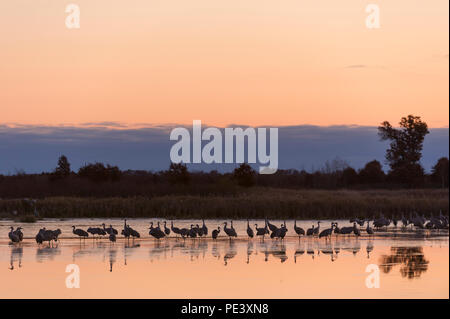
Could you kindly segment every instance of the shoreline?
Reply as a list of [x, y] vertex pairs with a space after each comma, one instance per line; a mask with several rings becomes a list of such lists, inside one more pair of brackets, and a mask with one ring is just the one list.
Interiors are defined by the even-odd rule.
[[[175, 219], [261, 219], [265, 218], [274, 219], [296, 219], [300, 220], [317, 219], [346, 219], [354, 217], [363, 218], [369, 218], [383, 214], [387, 217], [395, 216], [400, 217], [402, 213], [406, 216], [415, 212], [429, 216], [441, 212], [448, 216], [449, 208], [449, 189], [381, 190], [303, 190], [279, 189], [256, 187], [236, 195], [176, 195], [148, 197], [107, 197], [103, 198], [83, 197], [52, 197], [37, 199], [36, 203], [37, 219], [42, 218], [153, 218]], [[8, 218], [17, 220], [29, 217], [32, 223], [34, 216], [34, 207], [25, 204], [23, 199], [0, 199], [0, 219]], [[16, 211], [16, 215], [11, 214]]]

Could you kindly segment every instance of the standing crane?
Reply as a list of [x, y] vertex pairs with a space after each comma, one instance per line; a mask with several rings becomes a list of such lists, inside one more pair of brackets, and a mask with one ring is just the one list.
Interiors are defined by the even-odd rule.
[[205, 224], [204, 219], [202, 219], [203, 224], [201, 230], [202, 228], [203, 235], [206, 236], [208, 235], [208, 229], [206, 225]]
[[264, 240], [264, 236], [266, 235], [268, 230], [267, 227], [267, 223], [264, 228], [258, 228], [258, 226], [259, 225], [255, 224], [256, 234], [256, 236], [261, 236], [262, 240]]
[[218, 235], [220, 232], [220, 225], [219, 228], [218, 226], [216, 230], [215, 228], [212, 232], [212, 239], [215, 240], [217, 239]]
[[170, 234], [170, 229], [166, 227], [168, 226], [166, 226], [167, 222], [165, 220], [164, 223], [164, 232], [166, 236], [169, 236]]
[[305, 235], [305, 233], [304, 229], [298, 226], [297, 227], [296, 221], [295, 219], [294, 225], [294, 229], [299, 238], [299, 240], [301, 235]]
[[171, 229], [173, 233], [181, 235], [181, 232], [180, 228], [176, 227], [174, 227], [173, 222], [172, 220], [171, 222]]
[[325, 237], [325, 239], [331, 239], [331, 236], [333, 232], [333, 229], [335, 225], [334, 223], [331, 223], [331, 228], [326, 229], [321, 232], [320, 231], [319, 238]]
[[20, 239], [18, 235], [14, 232], [14, 229], [11, 225], [10, 230], [10, 231], [8, 235], [11, 241], [11, 242], [16, 243], [20, 242]]
[[249, 221], [247, 218], [247, 233], [249, 238], [253, 238], [254, 237], [254, 233], [252, 229], [251, 229], [249, 225]]
[[76, 227], [74, 226], [72, 226], [73, 230], [72, 233], [78, 236], [79, 236], [81, 242], [81, 238], [85, 239], [85, 238], [89, 236], [89, 234], [85, 231], [81, 229], [76, 229]]
[[237, 234], [235, 230], [232, 225], [232, 220], [231, 222], [231, 228], [228, 228], [227, 226], [227, 222], [224, 222], [224, 231], [229, 237], [231, 242], [231, 237], [237, 237]]

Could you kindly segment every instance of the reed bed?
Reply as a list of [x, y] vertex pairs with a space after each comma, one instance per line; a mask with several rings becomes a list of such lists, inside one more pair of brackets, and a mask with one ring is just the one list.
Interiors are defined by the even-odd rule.
[[[250, 189], [244, 189], [236, 195], [210, 195], [206, 196], [188, 195], [174, 195], [154, 197], [120, 197], [98, 198], [74, 197], [54, 197], [44, 198], [37, 201], [37, 209], [40, 218], [80, 218], [109, 217], [113, 218], [126, 217], [156, 217], [172, 219], [183, 218], [259, 218], [334, 219], [355, 217], [371, 217], [382, 213], [386, 216], [394, 215], [398, 216], [403, 213], [417, 212], [421, 214], [439, 214], [439, 210], [448, 215], [449, 207], [449, 194], [448, 189], [398, 190], [366, 190], [362, 191], [350, 190], [297, 190], [279, 189], [258, 187]], [[29, 215], [28, 209], [21, 199], [5, 199], [0, 201], [0, 216], [6, 217], [9, 212], [16, 211], [21, 215]]]

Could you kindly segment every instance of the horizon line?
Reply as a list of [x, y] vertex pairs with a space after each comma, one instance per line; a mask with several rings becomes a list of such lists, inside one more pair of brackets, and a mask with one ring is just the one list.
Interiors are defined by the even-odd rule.
[[[30, 123], [8, 122], [0, 122], [0, 128], [31, 128], [35, 127], [58, 128], [99, 128], [116, 130], [139, 129], [151, 128], [158, 129], [156, 128], [165, 129], [179, 126], [182, 127], [191, 127], [192, 123], [187, 124], [183, 123], [152, 123], [148, 122], [136, 123], [132, 123], [116, 121], [103, 121], [101, 122], [91, 122], [69, 123], [59, 123], [55, 124], [49, 123]], [[312, 127], [331, 128], [335, 127], [358, 128], [376, 128], [381, 125], [381, 123], [377, 125], [364, 125], [352, 123], [348, 124], [335, 124], [323, 125], [307, 123], [276, 125], [269, 124], [255, 125], [231, 123], [226, 125], [212, 125], [202, 122], [201, 125], [207, 127], [227, 128], [232, 127], [252, 127], [256, 128], [267, 127], [277, 127], [282, 128], [297, 127], [301, 126], [306, 127]], [[435, 127], [428, 126], [429, 129], [450, 129], [448, 124], [444, 126]], [[394, 127], [398, 127], [395, 124]]]

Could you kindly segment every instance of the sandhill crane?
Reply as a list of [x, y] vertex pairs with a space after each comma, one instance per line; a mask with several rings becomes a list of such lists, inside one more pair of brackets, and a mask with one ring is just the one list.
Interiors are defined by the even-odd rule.
[[10, 231], [8, 235], [11, 241], [11, 242], [16, 243], [20, 242], [19, 236], [15, 233], [14, 234], [14, 229], [11, 225], [10, 230]]
[[195, 228], [194, 230], [193, 226], [195, 225], [191, 224], [191, 228], [190, 228], [188, 233], [189, 237], [194, 238], [198, 237], [197, 236], [197, 232]]
[[[133, 238], [134, 241], [134, 238], [140, 238], [140, 233], [135, 230], [128, 225], [127, 226], [130, 236]], [[159, 222], [158, 224], [158, 229], [159, 227]]]
[[183, 239], [188, 236], [189, 236], [189, 234], [190, 230], [187, 228], [183, 228], [181, 229], [180, 230], [180, 234]]
[[212, 233], [212, 237], [215, 241], [217, 239], [218, 235], [220, 232], [220, 227], [217, 227], [219, 228], [213, 230]]
[[102, 228], [97, 228], [97, 232], [99, 236], [106, 236], [107, 234], [106, 230], [105, 230]]
[[[227, 226], [227, 222], [224, 222], [224, 231], [229, 237], [231, 241], [231, 237], [237, 237], [237, 234], [235, 230], [233, 229], [235, 228], [228, 228]], [[232, 225], [232, 220], [231, 222], [231, 227]]]
[[448, 229], [449, 227], [449, 222], [448, 217], [442, 214], [442, 210], [440, 210], [439, 217], [438, 217], [440, 220], [444, 229]]
[[270, 223], [268, 219], [266, 217], [266, 223], [268, 227], [270, 230], [270, 231], [274, 232], [279, 229], [278, 228], [278, 227]]
[[[110, 225], [109, 240], [110, 242], [115, 243], [116, 241], [116, 235], [114, 231], [113, 232], [112, 228], [113, 230], [112, 225]], [[112, 265], [111, 267], [111, 272], [112, 270]], [[105, 226], [104, 223], [103, 226]]]
[[168, 226], [166, 226], [167, 222], [165, 220], [164, 223], [164, 232], [166, 236], [169, 236], [170, 234], [170, 229], [166, 227]]
[[381, 217], [373, 221], [373, 226], [376, 228], [380, 228], [384, 226], [387, 228], [389, 226], [390, 222], [390, 220], [385, 218], [382, 214]]
[[155, 228], [153, 226], [153, 222], [150, 222], [151, 225], [149, 229], [149, 235], [150, 235], [159, 240], [160, 239], [164, 237], [165, 237], [165, 233], [159, 228], [159, 226]]
[[91, 234], [93, 239], [95, 239], [95, 235], [99, 235], [99, 228], [93, 227], [89, 227], [87, 230], [88, 233]]
[[273, 239], [273, 238], [277, 238], [284, 239], [285, 236], [287, 232], [287, 229], [285, 223], [283, 224], [281, 224], [280, 228], [277, 229], [271, 233], [270, 237]]
[[14, 234], [15, 234], [19, 237], [19, 241], [20, 243], [23, 239], [23, 234], [21, 230], [24, 228], [21, 227], [17, 227], [15, 231], [14, 229]]
[[102, 226], [103, 226], [103, 230], [108, 234], [110, 235], [112, 232], [114, 235], [118, 235], [118, 231], [112, 227], [112, 225], [109, 226], [109, 228], [105, 228], [105, 223], [103, 223]]
[[344, 227], [340, 228], [340, 234], [344, 235], [348, 235], [352, 233], [353, 233], [354, 229], [354, 227], [352, 226], [348, 227]]
[[128, 240], [131, 235], [130, 229], [129, 227], [126, 223], [127, 220], [125, 218], [124, 223], [124, 227], [122, 231], [121, 230], [121, 234], [126, 238], [127, 238]]
[[78, 236], [79, 236], [81, 242], [81, 238], [85, 239], [85, 238], [89, 236], [89, 234], [85, 231], [81, 229], [76, 229], [76, 227], [74, 226], [72, 226], [73, 230], [72, 233]]
[[181, 235], [180, 229], [178, 227], [174, 227], [173, 222], [172, 220], [171, 223], [171, 229], [173, 233]]
[[398, 220], [396, 216], [392, 216], [392, 218], [391, 218], [395, 228], [397, 228], [397, 226]]
[[258, 226], [259, 225], [255, 224], [256, 234], [256, 236], [261, 236], [262, 240], [264, 240], [265, 233], [266, 235], [267, 233], [267, 226], [266, 224], [264, 228], [258, 228]]
[[251, 229], [249, 225], [249, 221], [247, 218], [247, 233], [249, 238], [253, 238], [254, 237], [254, 233], [252, 229]]
[[274, 229], [270, 235], [270, 237], [271, 239], [278, 238], [282, 227], [283, 227], [283, 224], [281, 224], [281, 228], [276, 228], [275, 231]]
[[359, 228], [356, 226], [356, 222], [354, 222], [353, 226], [353, 230], [354, 234], [358, 237], [361, 235], [360, 232]]
[[335, 222], [334, 225], [335, 225], [334, 229], [334, 233], [337, 234], [341, 234], [341, 231], [339, 227], [338, 226], [338, 222]]
[[281, 239], [282, 240], [283, 240], [288, 230], [286, 226], [286, 221], [284, 221], [284, 224], [282, 224], [280, 229], [277, 234], [277, 237]]
[[312, 236], [314, 233], [315, 227], [313, 223], [312, 227], [307, 229], [306, 234], [308, 236]]
[[332, 232], [333, 234], [334, 223], [331, 223], [331, 228], [326, 229], [321, 232], [320, 231], [319, 238], [325, 237], [326, 239], [331, 238]]
[[416, 213], [414, 214], [416, 215], [412, 220], [412, 222], [413, 226], [421, 229], [424, 229], [424, 222], [422, 218]]
[[41, 244], [43, 243], [44, 239], [43, 234], [45, 230], [45, 226], [44, 228], [40, 229], [38, 233], [35, 237], [36, 242], [40, 245]]
[[348, 222], [352, 223], [356, 223], [362, 227], [363, 226], [365, 221], [364, 219], [360, 219], [355, 217], [355, 218], [350, 219], [350, 221]]
[[53, 236], [55, 241], [58, 241], [58, 238], [59, 236], [62, 232], [59, 228], [53, 231], [51, 232], [53, 232]]
[[401, 221], [404, 228], [405, 228], [407, 227], [409, 223], [407, 218], [405, 217], [403, 213], [402, 212]]
[[52, 231], [54, 230], [48, 230], [44, 228], [40, 230], [40, 231], [36, 237], [38, 237], [36, 239], [38, 243], [41, 243], [45, 241], [48, 241], [50, 247], [52, 241], [56, 241], [55, 242], [58, 240], [58, 236], [61, 234], [61, 230], [59, 229]]
[[198, 224], [196, 224], [195, 231], [196, 231], [198, 236], [201, 237], [203, 236], [203, 232], [202, 228], [200, 228]]
[[298, 226], [297, 227], [296, 221], [295, 219], [294, 225], [294, 229], [299, 238], [299, 240], [301, 235], [305, 235], [305, 233], [304, 229]]
[[236, 234], [236, 232], [233, 225], [233, 221], [231, 219], [230, 223], [230, 227]]
[[207, 236], [208, 234], [208, 229], [206, 225], [205, 224], [204, 219], [202, 219], [203, 224], [202, 227], [202, 231], [204, 236]]
[[320, 225], [321, 222], [319, 221], [316, 223], [318, 224], [317, 228], [314, 228], [313, 236], [314, 235], [319, 235]]
[[367, 234], [372, 235], [374, 234], [374, 232], [372, 228], [370, 227], [370, 223], [371, 222], [367, 221], [367, 225], [366, 230]]

